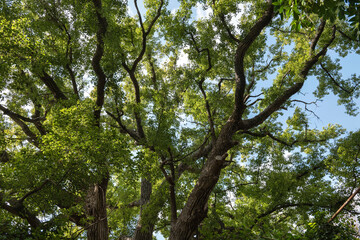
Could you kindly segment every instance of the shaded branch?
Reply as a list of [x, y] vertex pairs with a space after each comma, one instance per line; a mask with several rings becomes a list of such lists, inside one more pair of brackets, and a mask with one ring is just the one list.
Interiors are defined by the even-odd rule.
[[218, 84], [218, 89], [220, 93], [221, 89], [221, 85], [223, 81], [228, 80], [233, 81], [236, 79], [232, 78], [221, 78]]
[[1, 105], [0, 106], [0, 110], [4, 112], [3, 113], [11, 118], [16, 124], [20, 126], [23, 131], [29, 138], [31, 143], [32, 143], [37, 147], [39, 147], [39, 142], [38, 142], [36, 134], [32, 132], [28, 126], [18, 117], [21, 116], [17, 114], [6, 108]]
[[96, 103], [97, 107], [94, 111], [95, 118], [97, 121], [98, 126], [100, 117], [101, 109], [104, 103], [105, 86], [106, 82], [106, 76], [101, 66], [100, 62], [104, 54], [104, 39], [107, 29], [108, 24], [106, 18], [102, 16], [102, 4], [101, 0], [93, 0], [93, 5], [94, 3], [96, 13], [98, 26], [98, 30], [96, 34], [97, 43], [96, 45], [96, 49], [91, 62], [94, 71], [98, 79], [97, 84], [97, 96]]
[[132, 130], [127, 128], [122, 122], [121, 120], [121, 116], [117, 116], [117, 118], [115, 115], [108, 111], [106, 111], [107, 114], [116, 121], [122, 130], [124, 131], [135, 140], [138, 141], [140, 141], [141, 138], [140, 137], [136, 132]]
[[337, 27], [337, 31], [343, 36], [347, 39], [351, 41], [355, 41], [355, 42], [359, 43], [359, 40], [353, 38], [349, 36], [345, 33], [339, 29]]
[[314, 51], [316, 46], [324, 30], [326, 22], [325, 20], [321, 19], [321, 22], [319, 26], [316, 34], [311, 43], [310, 48], [310, 56]]
[[27, 198], [37, 192], [43, 189], [50, 181], [49, 179], [46, 179], [40, 186], [32, 190], [27, 193], [20, 199], [18, 201], [21, 203]]
[[[66, 58], [69, 58], [69, 62], [66, 63], [65, 68], [69, 73], [71, 82], [72, 82], [73, 88], [73, 90], [78, 99], [80, 98], [75, 77], [75, 75], [71, 67], [70, 66], [72, 63], [72, 51], [71, 42], [72, 38], [65, 24], [56, 16], [57, 14], [55, 13], [54, 15], [51, 11], [51, 10], [46, 7], [45, 7], [48, 12], [49, 15], [54, 22], [59, 28], [59, 29], [64, 31], [67, 36], [68, 40], [67, 39], [66, 51], [65, 56], [66, 54]], [[56, 11], [56, 9], [53, 9], [53, 11]]]
[[220, 12], [219, 17], [221, 21], [224, 26], [224, 27], [230, 38], [231, 39], [237, 43], [241, 43], [241, 41], [233, 35], [230, 28], [227, 24], [225, 17], [225, 15], [221, 13]]
[[52, 77], [44, 71], [42, 71], [42, 75], [39, 75], [39, 77], [41, 80], [48, 88], [52, 93], [54, 95], [55, 99], [60, 100], [58, 99], [66, 100], [68, 99], [60, 89], [57, 85]]
[[6, 211], [19, 217], [27, 221], [33, 229], [35, 229], [41, 226], [41, 221], [37, 218], [35, 214], [31, 213], [28, 209], [26, 209], [22, 202], [16, 200], [15, 199], [11, 205], [4, 202], [4, 198], [3, 193], [0, 193], [0, 207]]
[[142, 42], [142, 48], [138, 56], [135, 60], [131, 68], [131, 71], [135, 71], [138, 64], [142, 59], [146, 50], [147, 41], [147, 37], [151, 31], [153, 26], [160, 16], [161, 14], [161, 12], [164, 2], [163, 0], [160, 1], [160, 5], [155, 16], [150, 23], [147, 30], [145, 31], [141, 16], [140, 12], [137, 5], [137, 0], [134, 0], [135, 6], [137, 10], [137, 12], [139, 16], [140, 25], [142, 29], [142, 33], [143, 37]]
[[210, 126], [210, 129], [212, 137], [212, 141], [215, 141], [216, 139], [215, 129], [210, 106], [209, 102], [207, 98], [206, 93], [203, 87], [203, 84], [205, 80], [205, 76], [207, 72], [209, 72], [212, 68], [211, 57], [209, 48], [200, 49], [197, 45], [197, 43], [194, 36], [190, 31], [189, 34], [197, 52], [200, 54], [200, 53], [205, 51], [207, 53], [208, 67], [203, 74], [202, 78], [201, 79], [198, 83], [198, 85], [200, 89], [202, 94], [205, 101], [205, 107], [207, 112], [208, 118], [208, 122]]
[[8, 153], [4, 150], [4, 152], [3, 150], [0, 154], [0, 161], [1, 163], [5, 163], [11, 160], [10, 159], [10, 158]]

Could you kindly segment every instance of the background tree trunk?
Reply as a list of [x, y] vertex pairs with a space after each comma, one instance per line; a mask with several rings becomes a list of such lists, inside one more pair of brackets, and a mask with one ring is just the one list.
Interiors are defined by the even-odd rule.
[[[143, 178], [141, 181], [141, 191], [140, 204], [141, 208], [140, 211], [140, 215], [135, 232], [133, 238], [133, 240], [152, 240], [154, 225], [151, 220], [150, 224], [149, 221], [143, 221], [143, 215], [144, 213], [143, 208], [146, 207], [147, 203], [150, 201], [150, 197], [152, 192], [152, 185], [147, 179]], [[145, 225], [142, 223], [144, 222], [148, 223]]]
[[94, 185], [89, 188], [86, 200], [86, 212], [88, 217], [92, 218], [90, 223], [87, 229], [87, 240], [107, 240], [109, 236], [109, 231], [107, 217], [106, 199], [106, 195], [107, 187], [109, 179], [108, 177], [104, 177], [100, 183]]

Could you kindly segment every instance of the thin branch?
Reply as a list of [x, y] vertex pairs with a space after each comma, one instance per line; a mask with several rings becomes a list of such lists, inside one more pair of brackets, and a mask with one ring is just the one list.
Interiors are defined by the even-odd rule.
[[256, 133], [254, 132], [249, 131], [245, 130], [247, 131], [242, 131], [241, 133], [247, 134], [251, 136], [260, 137], [269, 137], [273, 140], [282, 144], [286, 146], [291, 147], [298, 143], [315, 143], [324, 142], [327, 140], [325, 139], [314, 140], [306, 139], [300, 140], [298, 139], [291, 142], [287, 142], [275, 136], [269, 132]]
[[151, 77], [154, 87], [155, 90], [158, 90], [157, 78], [154, 64], [152, 60], [151, 54], [149, 52], [148, 57], [148, 59], [151, 71]]
[[260, 218], [263, 218], [269, 215], [270, 215], [275, 212], [280, 210], [292, 207], [300, 207], [305, 206], [314, 207], [329, 207], [327, 206], [319, 206], [315, 204], [311, 203], [286, 203], [282, 204], [279, 204], [270, 209], [265, 212], [261, 214], [256, 217], [254, 222], [252, 226], [249, 228], [251, 229], [256, 225]]
[[329, 224], [343, 209], [355, 196], [359, 191], [360, 193], [360, 187], [356, 189], [356, 190], [345, 202], [337, 211], [328, 221]]
[[360, 41], [352, 38], [345, 33], [339, 29], [337, 27], [337, 31], [343, 36], [347, 39], [351, 41], [355, 41], [355, 42], [359, 43]]
[[317, 119], [320, 119], [320, 117], [313, 111], [309, 109], [308, 109], [307, 105], [313, 104], [317, 106], [317, 104], [316, 104], [318, 100], [318, 99], [314, 102], [306, 102], [301, 100], [293, 99], [295, 100], [291, 100], [291, 102], [296, 102], [303, 103], [305, 106], [305, 110], [309, 112], [314, 115]]
[[194, 36], [190, 31], [189, 34], [197, 52], [200, 54], [200, 53], [205, 51], [207, 53], [208, 67], [203, 74], [202, 78], [201, 79], [198, 83], [198, 85], [200, 89], [202, 94], [205, 101], [205, 107], [207, 112], [209, 125], [210, 125], [210, 129], [212, 137], [212, 141], [215, 141], [216, 139], [215, 129], [211, 111], [210, 105], [206, 95], [206, 93], [203, 87], [203, 84], [205, 80], [205, 76], [207, 72], [209, 72], [212, 68], [211, 58], [210, 51], [208, 48], [200, 49], [197, 45], [197, 43]]
[[40, 186], [34, 189], [27, 193], [20, 199], [18, 201], [22, 203], [26, 198], [32, 195], [41, 190], [45, 187], [45, 185], [49, 183], [51, 181], [48, 179], [46, 179]]
[[140, 11], [138, 7], [137, 0], [134, 0], [134, 4], [137, 12], [137, 16], [138, 15], [141, 28], [143, 35], [143, 36], [145, 35], [145, 31], [142, 18]]
[[169, 189], [170, 194], [171, 212], [171, 222], [174, 223], [176, 222], [177, 218], [177, 208], [176, 199], [175, 182], [176, 178], [174, 164], [173, 159], [174, 161], [173, 157], [170, 147], [168, 150], [170, 156], [170, 160], [169, 164], [171, 173], [171, 177], [172, 181], [168, 183], [170, 183]]
[[46, 9], [52, 19], [59, 28], [64, 31], [67, 36], [68, 40], [67, 39], [66, 54], [66, 58], [69, 58], [69, 62], [66, 63], [65, 68], [69, 73], [71, 82], [72, 82], [73, 88], [73, 90], [78, 99], [80, 98], [75, 77], [75, 75], [71, 67], [70, 66], [72, 63], [72, 54], [71, 39], [72, 41], [71, 35], [68, 30], [66, 26], [63, 22], [61, 22], [59, 18], [48, 9]]
[[228, 80], [233, 81], [236, 79], [232, 78], [220, 78], [220, 80], [218, 84], [219, 93], [221, 90], [221, 85], [223, 81]]
[[333, 83], [343, 91], [349, 94], [352, 94], [354, 90], [352, 90], [350, 91], [341, 86], [333, 77], [331, 74], [325, 67], [321, 62], [320, 65], [321, 67], [329, 77]]
[[161, 0], [160, 5], [155, 16], [150, 23], [147, 30], [145, 31], [139, 9], [137, 7], [137, 0], [134, 0], [137, 10], [139, 17], [140, 24], [142, 29], [142, 33], [143, 37], [142, 42], [142, 48], [138, 56], [135, 60], [131, 68], [131, 72], [135, 72], [136, 69], [138, 64], [142, 59], [146, 50], [147, 42], [147, 37], [151, 31], [153, 26], [160, 16], [161, 14], [161, 12], [164, 2], [165, 1]]

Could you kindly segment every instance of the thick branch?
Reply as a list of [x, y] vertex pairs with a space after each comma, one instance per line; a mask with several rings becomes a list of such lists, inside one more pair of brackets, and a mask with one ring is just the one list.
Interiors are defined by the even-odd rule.
[[49, 75], [44, 71], [42, 73], [39, 77], [42, 81], [49, 89], [52, 93], [54, 95], [55, 99], [59, 100], [60, 99], [67, 100], [67, 98], [57, 85], [52, 77]]
[[120, 128], [124, 131], [135, 140], [138, 141], [140, 140], [140, 136], [134, 131], [130, 129], [127, 128], [122, 122], [119, 115], [117, 118], [115, 115], [108, 111], [105, 112], [111, 117], [119, 124]]
[[2, 193], [0, 193], [0, 207], [8, 212], [17, 216], [25, 220], [27, 220], [31, 227], [35, 229], [39, 227], [40, 227], [41, 223], [39, 219], [27, 209], [25, 207], [23, 204], [23, 202], [17, 201], [13, 201], [13, 204], [10, 205], [4, 202]]
[[232, 34], [231, 30], [226, 21], [225, 16], [224, 14], [220, 13], [219, 16], [220, 19], [224, 26], [224, 27], [230, 38], [231, 39], [237, 43], [239, 43], [240, 45], [241, 41]]
[[106, 19], [102, 13], [102, 4], [101, 0], [93, 0], [95, 8], [97, 18], [98, 26], [98, 30], [96, 34], [97, 42], [96, 49], [92, 59], [92, 66], [95, 73], [98, 79], [97, 84], [97, 97], [96, 102], [97, 108], [94, 112], [95, 118], [98, 121], [100, 118], [100, 114], [104, 101], [105, 88], [106, 80], [106, 76], [101, 66], [100, 62], [103, 56], [104, 52], [104, 39], [107, 29], [108, 24]]
[[39, 147], [39, 143], [37, 139], [36, 134], [32, 132], [28, 126], [18, 117], [21, 116], [17, 114], [6, 108], [1, 105], [0, 106], [0, 110], [2, 110], [3, 111], [5, 115], [9, 116], [16, 124], [20, 126], [25, 134], [29, 137], [30, 141], [31, 142], [37, 147]]
[[235, 119], [240, 120], [242, 112], [245, 110], [244, 99], [244, 94], [246, 85], [246, 81], [244, 69], [244, 58], [247, 51], [252, 44], [255, 40], [260, 34], [263, 29], [270, 23], [273, 16], [273, 8], [272, 1], [270, 0], [268, 2], [268, 8], [264, 14], [255, 24], [250, 30], [243, 40], [238, 46], [236, 51], [234, 63], [235, 67], [235, 78], [236, 82], [235, 99], [235, 110], [234, 108]]
[[325, 27], [326, 21], [325, 21], [322, 19], [317, 32], [311, 43], [310, 48], [310, 56], [314, 51], [316, 46], [323, 32]]

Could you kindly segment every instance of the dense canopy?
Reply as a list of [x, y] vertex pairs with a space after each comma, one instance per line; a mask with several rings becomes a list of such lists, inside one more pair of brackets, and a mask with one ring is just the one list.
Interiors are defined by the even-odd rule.
[[355, 1], [305, 1], [182, 0], [178, 2], [163, 0], [128, 1], [116, 0], [5, 0], [0, 2], [0, 239], [119, 239], [150, 240], [161, 235], [172, 240], [208, 239], [353, 239], [357, 236], [358, 198], [349, 203], [334, 221], [326, 223], [359, 185], [360, 132], [347, 132], [341, 122], [321, 128], [316, 126], [316, 104], [327, 96], [337, 99], [346, 109], [343, 114], [357, 115], [360, 84], [358, 69], [354, 69], [349, 78], [344, 77], [340, 59], [356, 56], [359, 52], [359, 4]]

